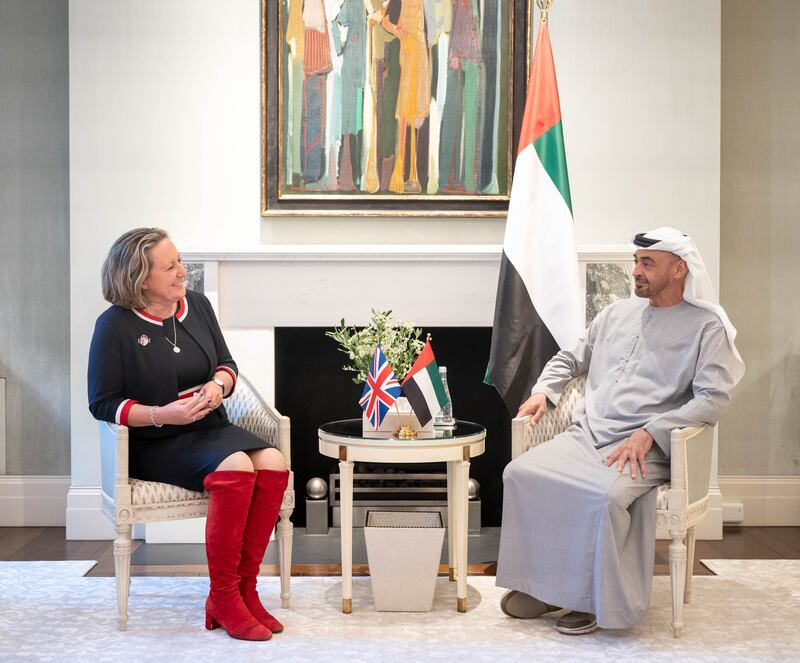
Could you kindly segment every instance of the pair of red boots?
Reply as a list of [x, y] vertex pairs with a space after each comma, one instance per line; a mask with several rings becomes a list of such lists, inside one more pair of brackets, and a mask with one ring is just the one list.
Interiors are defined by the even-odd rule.
[[206, 628], [210, 630], [221, 627], [232, 637], [245, 640], [268, 640], [273, 634], [283, 631], [283, 625], [265, 610], [260, 601], [256, 588], [258, 574], [270, 536], [275, 527], [289, 476], [289, 471], [258, 470], [254, 472], [236, 471], [217, 471], [205, 476], [204, 487], [210, 493], [206, 529], [206, 548], [210, 581], [210, 591], [206, 603]]

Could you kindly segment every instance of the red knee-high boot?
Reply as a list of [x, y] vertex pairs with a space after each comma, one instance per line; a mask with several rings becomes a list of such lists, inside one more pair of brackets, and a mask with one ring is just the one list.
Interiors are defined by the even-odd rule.
[[254, 617], [275, 634], [283, 631], [283, 625], [268, 612], [264, 608], [260, 601], [256, 587], [259, 570], [271, 535], [276, 524], [289, 476], [289, 471], [257, 470], [255, 485], [245, 528], [238, 572], [241, 578], [239, 589], [245, 604]]
[[268, 640], [272, 633], [249, 612], [240, 595], [238, 567], [240, 562], [243, 536], [256, 478], [254, 472], [234, 471], [217, 471], [205, 476], [204, 487], [209, 493], [209, 503], [206, 528], [206, 545], [210, 582], [210, 591], [206, 603], [206, 628], [210, 630], [221, 626], [232, 637], [245, 640]]

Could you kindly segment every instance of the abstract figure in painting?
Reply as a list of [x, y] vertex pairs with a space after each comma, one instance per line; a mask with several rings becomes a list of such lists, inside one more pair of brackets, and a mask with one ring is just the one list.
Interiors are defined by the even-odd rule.
[[[399, 64], [400, 69], [395, 116], [397, 120], [397, 132], [395, 161], [388, 190], [398, 193], [409, 192], [418, 194], [421, 190], [417, 168], [417, 132], [429, 114], [430, 104], [430, 70], [422, 0], [390, 0], [381, 23], [382, 27], [395, 36], [400, 42]], [[410, 144], [408, 181], [405, 181], [406, 152], [407, 137]]]
[[[333, 32], [337, 55], [342, 57], [341, 72], [342, 105], [341, 110], [341, 144], [337, 166], [339, 174], [338, 189], [350, 191], [359, 188], [362, 180], [361, 169], [361, 161], [364, 93], [366, 74], [366, 60], [364, 56], [364, 46], [367, 30], [367, 17], [364, 0], [344, 0], [334, 22], [338, 29]], [[343, 31], [346, 37], [343, 41], [340, 36]]]
[[444, 115], [463, 118], [462, 122], [445, 124], [440, 150], [441, 160], [449, 164], [448, 172], [440, 174], [440, 188], [449, 193], [477, 192], [480, 148], [478, 141], [482, 105], [478, 95], [481, 76], [481, 55], [478, 43], [476, 17], [473, 13], [472, 0], [456, 0], [449, 57], [449, 68], [453, 71], [448, 80], [448, 90]]
[[332, 69], [332, 62], [324, 0], [289, 0], [289, 21], [286, 38], [290, 48], [290, 59], [298, 61], [302, 64], [302, 80], [292, 61], [291, 80], [302, 93], [295, 92], [295, 105], [292, 116], [296, 123], [293, 127], [291, 156], [298, 160], [292, 165], [306, 186], [322, 180], [325, 173], [325, 146], [327, 75]]
[[412, 194], [429, 198], [456, 197], [461, 199], [509, 195], [509, 153], [512, 110], [501, 98], [508, 94], [511, 71], [513, 0], [280, 0], [282, 62], [279, 78], [282, 195], [328, 196], [346, 193], [381, 194]]

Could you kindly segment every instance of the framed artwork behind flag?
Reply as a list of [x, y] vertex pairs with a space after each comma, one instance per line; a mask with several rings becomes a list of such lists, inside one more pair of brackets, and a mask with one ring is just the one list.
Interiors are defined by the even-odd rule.
[[524, 0], [261, 0], [262, 216], [337, 216], [504, 216], [507, 212], [515, 154], [522, 119], [530, 38], [530, 11]]

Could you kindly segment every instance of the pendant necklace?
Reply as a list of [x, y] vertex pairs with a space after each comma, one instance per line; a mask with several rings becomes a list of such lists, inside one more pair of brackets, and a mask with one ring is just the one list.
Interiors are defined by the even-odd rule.
[[175, 321], [175, 315], [172, 316], [174, 341], [170, 340], [166, 334], [165, 335], [166, 340], [172, 345], [174, 353], [180, 353], [181, 351], [180, 347], [178, 347], [177, 342], [177, 333]]

